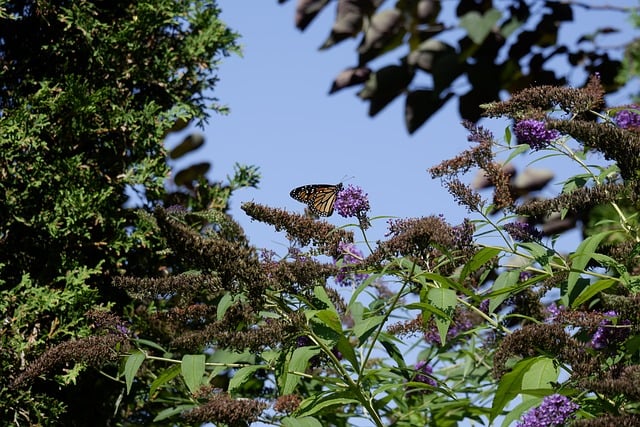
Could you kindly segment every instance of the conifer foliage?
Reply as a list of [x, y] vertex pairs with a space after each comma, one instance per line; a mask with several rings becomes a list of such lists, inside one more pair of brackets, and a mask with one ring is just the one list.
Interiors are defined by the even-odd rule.
[[[502, 137], [467, 121], [471, 148], [428, 170], [471, 215], [459, 224], [451, 224], [441, 215], [389, 220], [386, 238], [372, 243], [367, 231], [380, 220], [363, 188], [351, 185], [336, 192], [335, 211], [353, 223], [341, 228], [315, 217], [247, 201], [243, 213], [285, 235], [290, 245], [281, 254], [256, 248], [226, 210], [233, 190], [258, 184], [257, 168], [238, 166], [228, 183], [210, 182], [202, 176], [211, 165], [197, 164], [174, 175], [172, 191], [164, 187], [169, 171], [161, 142], [166, 133], [207, 115], [203, 90], [212, 88], [215, 60], [235, 47], [233, 34], [218, 19], [218, 10], [206, 2], [155, 1], [125, 3], [15, 2], [1, 10], [2, 69], [0, 185], [5, 196], [0, 203], [0, 277], [2, 422], [20, 425], [192, 425], [205, 422], [240, 427], [257, 421], [288, 426], [308, 425], [451, 426], [463, 421], [534, 426], [572, 423], [577, 426], [638, 425], [639, 369], [638, 167], [640, 110], [634, 105], [606, 108], [601, 78], [594, 74], [584, 88], [542, 87], [525, 89], [506, 101], [484, 106], [487, 117], [506, 117], [511, 125]], [[523, 154], [542, 161], [551, 155], [580, 168], [551, 199], [538, 193], [551, 179], [542, 173], [523, 180], [509, 162]], [[583, 238], [569, 252], [557, 249], [559, 234], [579, 223]], [[176, 157], [202, 145], [192, 134], [171, 154]], [[464, 175], [474, 169], [482, 171], [482, 185], [467, 185]], [[126, 190], [138, 192], [138, 209], [125, 209]], [[479, 188], [493, 190], [489, 199]]]

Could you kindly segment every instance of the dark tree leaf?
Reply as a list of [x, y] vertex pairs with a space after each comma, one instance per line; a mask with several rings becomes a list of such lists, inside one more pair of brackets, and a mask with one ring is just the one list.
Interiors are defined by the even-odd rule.
[[193, 182], [204, 176], [209, 170], [211, 166], [209, 162], [204, 162], [189, 166], [188, 168], [182, 170], [175, 175], [174, 179], [174, 183], [179, 186], [185, 186], [191, 189]]
[[416, 17], [417, 21], [421, 24], [435, 24], [438, 16], [441, 10], [441, 0], [419, 0], [416, 6]]
[[542, 169], [527, 167], [521, 173], [515, 176], [510, 185], [512, 193], [515, 197], [527, 196], [530, 193], [543, 189], [554, 177], [553, 171], [546, 169]]
[[482, 14], [488, 10], [492, 8], [492, 0], [461, 0], [458, 5], [456, 9], [456, 16], [459, 17], [463, 16], [472, 11], [478, 12]]
[[306, 28], [317, 15], [329, 2], [329, 0], [299, 0], [296, 7], [295, 18], [295, 25], [299, 30], [304, 31]]
[[335, 79], [329, 92], [330, 95], [344, 88], [365, 82], [369, 77], [372, 71], [367, 67], [361, 67], [357, 68], [349, 68], [341, 72]]
[[453, 96], [453, 92], [448, 94], [443, 98], [440, 98], [437, 92], [430, 90], [417, 90], [409, 93], [406, 98], [405, 111], [405, 122], [408, 133], [412, 134], [421, 126]]
[[204, 144], [204, 138], [201, 134], [197, 133], [193, 133], [185, 138], [179, 145], [172, 149], [169, 155], [170, 159], [175, 159], [179, 158], [188, 153], [197, 149]]
[[364, 17], [370, 15], [376, 8], [379, 1], [367, 0], [339, 0], [337, 7], [337, 15], [330, 34], [328, 38], [320, 48], [320, 50], [326, 49], [350, 37], [354, 37], [359, 34], [362, 28]]
[[412, 66], [416, 67], [428, 72], [433, 72], [434, 64], [439, 59], [446, 56], [457, 61], [457, 54], [455, 48], [437, 39], [428, 39], [420, 44], [417, 49], [411, 52], [407, 57], [407, 63]]
[[403, 25], [403, 17], [402, 12], [397, 9], [388, 9], [374, 15], [362, 41], [358, 49], [359, 57], [359, 64], [362, 65], [381, 54], [400, 45], [403, 37], [406, 31]]
[[395, 65], [384, 67], [374, 73], [371, 74], [364, 87], [358, 94], [361, 99], [370, 101], [369, 115], [374, 116], [400, 94], [404, 91], [413, 78], [415, 72], [406, 64], [401, 65]]

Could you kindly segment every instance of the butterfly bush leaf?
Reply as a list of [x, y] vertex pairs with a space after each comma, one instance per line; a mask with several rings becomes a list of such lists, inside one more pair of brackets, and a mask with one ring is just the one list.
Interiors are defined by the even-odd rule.
[[520, 392], [522, 385], [523, 376], [527, 373], [530, 367], [536, 363], [537, 358], [529, 358], [518, 362], [511, 371], [503, 375], [498, 384], [498, 387], [494, 395], [489, 421], [492, 422], [496, 417], [500, 415], [508, 403], [512, 401]]
[[559, 371], [552, 359], [545, 357], [539, 357], [529, 366], [527, 371], [522, 375], [522, 384], [521, 388], [522, 392], [526, 394], [528, 389], [531, 393], [535, 390], [539, 391], [544, 389], [546, 394], [549, 394], [552, 389], [551, 383], [558, 380]]
[[520, 275], [520, 270], [510, 270], [501, 273], [495, 281], [491, 289], [491, 293], [489, 305], [489, 312], [494, 312], [496, 308], [512, 295], [512, 290], [516, 289], [515, 284], [519, 281]]
[[188, 354], [183, 356], [181, 366], [181, 373], [190, 392], [195, 393], [200, 388], [205, 371], [205, 355], [201, 354], [195, 355], [190, 355]]
[[352, 404], [359, 404], [360, 402], [354, 398], [351, 392], [330, 392], [319, 398], [316, 396], [305, 399], [300, 405], [298, 410], [298, 414], [308, 416], [325, 410], [326, 409], [338, 406], [342, 406]]
[[500, 248], [485, 247], [478, 251], [464, 266], [460, 274], [460, 281], [464, 281], [471, 273], [476, 271], [483, 266], [492, 259], [500, 254], [501, 250]]
[[617, 280], [609, 278], [610, 279], [605, 279], [599, 280], [593, 283], [589, 283], [587, 287], [577, 296], [573, 303], [574, 307], [580, 306], [590, 300], [595, 296], [601, 292], [617, 284], [618, 282]]
[[197, 406], [198, 405], [192, 404], [185, 404], [174, 407], [171, 407], [161, 411], [153, 420], [154, 422], [158, 422], [169, 418], [175, 415], [178, 415], [184, 412]]
[[588, 263], [592, 258], [596, 250], [600, 243], [611, 232], [603, 232], [592, 236], [587, 237], [584, 241], [581, 242], [576, 250], [571, 256], [571, 267], [566, 284], [566, 289], [563, 289], [564, 292], [561, 298], [563, 305], [568, 306], [574, 306], [574, 300], [579, 294], [574, 288], [580, 283], [579, 280]]
[[137, 373], [140, 367], [146, 358], [145, 354], [139, 351], [137, 351], [126, 357], [124, 372], [127, 391], [127, 394], [129, 394], [134, 380]]
[[286, 417], [281, 420], [281, 425], [284, 427], [323, 427], [323, 424], [315, 418], [307, 416], [303, 417]]
[[152, 398], [158, 388], [167, 383], [173, 379], [180, 374], [181, 370], [181, 364], [175, 364], [161, 372], [159, 376], [153, 381], [150, 387], [149, 394]]
[[444, 345], [446, 341], [446, 337], [456, 305], [456, 293], [453, 289], [433, 288], [429, 290], [428, 295], [427, 296], [431, 304], [444, 312], [448, 317], [436, 316], [435, 318], [435, 322], [440, 335], [441, 343]]
[[281, 395], [287, 395], [293, 393], [301, 379], [301, 375], [306, 371], [310, 359], [320, 353], [321, 349], [316, 346], [306, 346], [304, 347], [300, 347], [294, 350], [290, 357], [289, 362], [286, 366], [286, 371], [283, 376], [283, 380]]
[[230, 379], [228, 387], [228, 392], [232, 393], [239, 388], [249, 380], [257, 370], [263, 369], [266, 367], [259, 365], [253, 365], [251, 366], [246, 366], [241, 368], [236, 371], [231, 379]]
[[353, 331], [358, 338], [361, 342], [365, 341], [375, 329], [379, 327], [380, 324], [386, 320], [386, 316], [380, 315], [382, 316], [374, 316], [362, 319], [354, 326]]
[[316, 286], [314, 289], [314, 296], [325, 304], [326, 308], [334, 312], [335, 313], [337, 313], [337, 311], [331, 300], [328, 295], [324, 287], [320, 286]]

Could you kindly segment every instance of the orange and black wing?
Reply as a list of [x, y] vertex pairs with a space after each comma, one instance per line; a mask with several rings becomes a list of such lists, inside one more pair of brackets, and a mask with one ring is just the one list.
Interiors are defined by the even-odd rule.
[[338, 192], [342, 190], [343, 187], [341, 183], [336, 185], [324, 184], [317, 184], [307, 185], [295, 188], [290, 193], [292, 198], [308, 205], [310, 211], [315, 215], [327, 217], [332, 215], [334, 209], [333, 208]]

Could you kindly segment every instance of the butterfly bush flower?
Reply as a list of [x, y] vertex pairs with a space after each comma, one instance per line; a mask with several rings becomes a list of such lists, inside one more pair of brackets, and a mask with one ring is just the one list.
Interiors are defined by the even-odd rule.
[[542, 232], [537, 229], [532, 225], [525, 222], [517, 221], [511, 223], [505, 224], [503, 227], [506, 232], [515, 240], [521, 242], [540, 242], [543, 236]]
[[565, 311], [565, 307], [563, 306], [559, 306], [555, 303], [552, 303], [546, 307], [545, 311], [547, 315], [545, 319], [546, 323], [551, 323]]
[[346, 218], [351, 217], [357, 217], [362, 227], [366, 229], [370, 226], [367, 216], [370, 206], [368, 198], [368, 194], [363, 192], [361, 187], [350, 185], [345, 189], [341, 190], [337, 195], [334, 207], [338, 214]]
[[630, 110], [635, 109], [640, 110], [640, 106], [636, 105], [631, 105], [629, 110], [622, 110], [616, 113], [614, 117], [614, 121], [620, 128], [627, 129], [640, 129], [640, 114]]
[[557, 130], [547, 129], [544, 122], [531, 119], [526, 119], [517, 123], [514, 128], [514, 132], [519, 142], [529, 145], [533, 150], [540, 150], [548, 146], [550, 142], [558, 138], [560, 134]]
[[427, 361], [419, 361], [414, 365], [415, 373], [412, 379], [413, 382], [418, 382], [426, 384], [431, 386], [436, 387], [437, 383], [431, 376], [433, 371], [431, 366], [429, 365]]
[[574, 418], [574, 414], [579, 408], [579, 406], [563, 395], [556, 394], [545, 397], [539, 406], [528, 411], [516, 425], [516, 427], [545, 427], [562, 426], [566, 425], [567, 421]]
[[[602, 349], [610, 345], [618, 343], [624, 340], [628, 337], [629, 332], [629, 328], [621, 328], [611, 327], [615, 323], [611, 320], [618, 316], [616, 312], [612, 310], [604, 313], [607, 318], [602, 320], [599, 327], [598, 327], [591, 340], [591, 344], [594, 349]], [[630, 324], [629, 320], [624, 320], [618, 324]]]
[[364, 257], [362, 253], [354, 244], [349, 243], [339, 242], [338, 249], [342, 256], [335, 260], [336, 264], [340, 258], [342, 261], [341, 268], [335, 279], [338, 284], [342, 286], [350, 286], [354, 284], [358, 284], [368, 278], [368, 274], [354, 272], [354, 266], [362, 262]]

